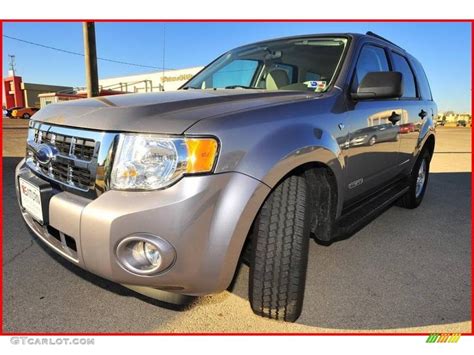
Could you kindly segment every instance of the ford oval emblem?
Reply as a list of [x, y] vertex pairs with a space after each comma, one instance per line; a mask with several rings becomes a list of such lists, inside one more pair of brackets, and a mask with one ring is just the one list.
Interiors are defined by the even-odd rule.
[[55, 157], [58, 153], [57, 149], [56, 148], [46, 144], [41, 144], [38, 148], [35, 154], [36, 159], [40, 164], [45, 165], [49, 164]]

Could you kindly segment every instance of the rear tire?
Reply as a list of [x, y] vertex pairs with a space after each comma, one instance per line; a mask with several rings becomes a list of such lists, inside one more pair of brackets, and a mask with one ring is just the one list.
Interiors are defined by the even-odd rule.
[[305, 178], [301, 176], [290, 176], [280, 183], [270, 195], [262, 207], [255, 221], [250, 261], [249, 298], [252, 309], [255, 314], [272, 319], [294, 322], [300, 316], [303, 303], [307, 265], [310, 230], [310, 200]]
[[[413, 209], [418, 207], [421, 203], [425, 194], [429, 176], [429, 168], [431, 157], [428, 151], [425, 148], [420, 154], [414, 166], [409, 179], [409, 191], [398, 200], [397, 205], [404, 208]], [[419, 180], [422, 179], [423, 181]]]

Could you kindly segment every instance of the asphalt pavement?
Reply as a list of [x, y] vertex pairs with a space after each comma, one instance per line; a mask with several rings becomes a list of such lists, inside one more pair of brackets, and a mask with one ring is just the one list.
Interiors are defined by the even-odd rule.
[[163, 306], [160, 302], [148, 299], [120, 286], [81, 270], [44, 247], [41, 241], [31, 236], [21, 219], [15, 197], [13, 172], [19, 158], [3, 158], [3, 332], [346, 332], [471, 332], [471, 176], [470, 129], [440, 129], [427, 192], [421, 206], [416, 211], [393, 207], [349, 239], [326, 246], [311, 242], [305, 301], [302, 315], [295, 325], [256, 317], [249, 308], [247, 294], [248, 269], [244, 264], [240, 269], [232, 289], [220, 294], [201, 298], [187, 307], [177, 309]]

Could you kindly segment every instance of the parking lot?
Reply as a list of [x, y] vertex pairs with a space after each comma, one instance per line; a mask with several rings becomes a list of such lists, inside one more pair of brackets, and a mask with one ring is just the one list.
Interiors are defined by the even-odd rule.
[[233, 288], [223, 293], [198, 299], [194, 304], [178, 310], [162, 307], [161, 303], [145, 298], [117, 285], [86, 272], [57, 256], [42, 245], [40, 241], [31, 237], [21, 219], [15, 197], [13, 172], [20, 158], [14, 157], [22, 149], [10, 139], [15, 135], [4, 128], [4, 154], [10, 156], [3, 159], [3, 307], [3, 329], [7, 332], [319, 332], [471, 332], [471, 130], [467, 128], [440, 128], [438, 131], [436, 153], [431, 165], [430, 183], [423, 203], [416, 211], [393, 207], [349, 239], [326, 246], [311, 242], [304, 309], [301, 317], [295, 325], [258, 318], [251, 312], [247, 297], [248, 268], [244, 265], [240, 268]]

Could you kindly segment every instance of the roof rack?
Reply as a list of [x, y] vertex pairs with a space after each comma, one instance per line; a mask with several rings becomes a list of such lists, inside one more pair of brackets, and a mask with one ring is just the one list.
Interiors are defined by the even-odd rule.
[[366, 35], [374, 37], [389, 43], [399, 48], [401, 48], [401, 47], [391, 41], [371, 31], [367, 31], [366, 34]]

